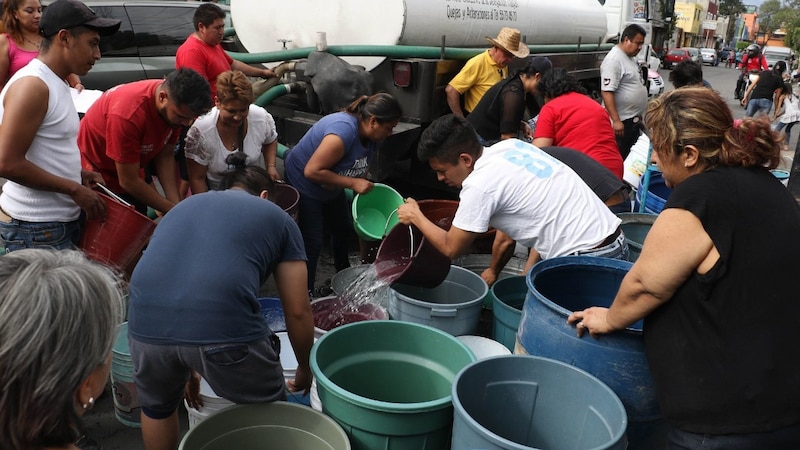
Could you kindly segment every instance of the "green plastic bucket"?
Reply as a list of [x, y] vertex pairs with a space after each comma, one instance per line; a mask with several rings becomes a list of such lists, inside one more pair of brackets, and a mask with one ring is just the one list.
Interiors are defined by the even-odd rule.
[[653, 214], [629, 213], [620, 213], [616, 215], [622, 220], [620, 226], [625, 235], [629, 248], [629, 253], [628, 260], [632, 262], [636, 261], [640, 255], [645, 238], [656, 219], [659, 215]]
[[525, 276], [506, 277], [498, 281], [491, 287], [490, 293], [493, 303], [493, 338], [513, 352], [515, 347], [516, 337], [522, 314], [522, 310], [528, 291]]
[[269, 450], [350, 450], [351, 446], [346, 435], [340, 426], [330, 418], [312, 408], [286, 402], [240, 405], [229, 407], [210, 416], [188, 431], [179, 445], [179, 450], [246, 450], [250, 449]]
[[452, 390], [455, 412], [451, 450], [483, 449], [612, 450], [624, 450], [628, 444], [625, 435], [627, 424], [626, 411], [621, 401], [609, 387], [587, 372], [562, 362], [540, 357], [511, 355], [483, 359], [467, 366], [456, 377]]
[[354, 228], [359, 237], [366, 240], [381, 240], [398, 222], [396, 210], [404, 201], [403, 197], [390, 186], [379, 183], [375, 183], [372, 190], [365, 194], [356, 194], [352, 203], [352, 212]]
[[128, 324], [125, 322], [117, 326], [117, 335], [112, 350], [112, 363], [110, 375], [115, 415], [119, 422], [130, 427], [141, 427], [140, 415], [141, 407], [138, 397], [138, 392], [133, 380], [133, 365], [130, 355], [128, 340]]
[[460, 370], [475, 360], [473, 353], [455, 337], [434, 328], [419, 324], [396, 321], [364, 321], [336, 328], [322, 336], [312, 348], [310, 365], [315, 378], [323, 411], [338, 422], [345, 430], [355, 450], [385, 449], [400, 450], [439, 450], [448, 448], [450, 442], [453, 416], [451, 390], [453, 379]]

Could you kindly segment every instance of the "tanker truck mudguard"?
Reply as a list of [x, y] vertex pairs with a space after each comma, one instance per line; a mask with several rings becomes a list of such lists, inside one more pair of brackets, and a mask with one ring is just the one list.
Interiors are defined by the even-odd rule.
[[554, 3], [547, 0], [514, 0], [467, 2], [460, 0], [355, 0], [294, 0], [290, 2], [265, 2], [261, 0], [230, 0], [232, 20], [238, 38], [248, 53], [230, 53], [232, 57], [245, 63], [292, 68], [283, 73], [280, 83], [259, 96], [256, 103], [268, 110], [275, 119], [280, 144], [292, 148], [313, 124], [325, 114], [341, 109], [360, 95], [387, 91], [401, 103], [404, 117], [370, 162], [369, 179], [390, 184], [403, 194], [421, 198], [457, 198], [457, 191], [437, 181], [428, 164], [417, 160], [416, 149], [421, 133], [433, 120], [449, 112], [444, 88], [470, 58], [490, 48], [486, 36], [494, 36], [504, 26], [520, 29], [532, 54], [550, 57], [554, 67], [563, 67], [581, 81], [591, 95], [599, 99], [600, 63], [611, 48], [606, 12], [596, 0], [574, 0]]

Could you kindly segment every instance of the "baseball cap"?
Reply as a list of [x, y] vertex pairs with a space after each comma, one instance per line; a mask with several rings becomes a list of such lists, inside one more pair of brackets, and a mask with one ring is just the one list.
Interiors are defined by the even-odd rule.
[[120, 27], [121, 21], [114, 19], [100, 17], [91, 9], [79, 0], [57, 0], [45, 8], [40, 19], [39, 30], [41, 35], [45, 37], [49, 37], [56, 34], [59, 30], [73, 28], [79, 26], [84, 26], [96, 31], [101, 35], [107, 36], [116, 33]]

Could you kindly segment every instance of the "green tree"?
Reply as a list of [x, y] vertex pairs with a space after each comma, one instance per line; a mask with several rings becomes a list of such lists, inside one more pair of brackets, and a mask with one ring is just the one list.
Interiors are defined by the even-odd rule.
[[[728, 16], [729, 18], [727, 30], [725, 30], [725, 37], [726, 41], [731, 42], [735, 31], [735, 25], [737, 16], [745, 11], [745, 8], [741, 0], [720, 0], [719, 5], [719, 15]], [[800, 0], [794, 0], [799, 2]]]
[[759, 8], [758, 12], [759, 22], [759, 33], [769, 33], [781, 27], [781, 23], [779, 17], [780, 13], [783, 8], [781, 4], [780, 0], [765, 0]]

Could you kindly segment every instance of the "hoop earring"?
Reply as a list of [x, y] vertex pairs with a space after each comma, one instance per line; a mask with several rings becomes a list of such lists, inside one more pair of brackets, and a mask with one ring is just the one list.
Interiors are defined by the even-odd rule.
[[87, 402], [83, 404], [82, 403], [82, 408], [87, 411], [92, 409], [94, 405], [95, 401], [95, 399], [94, 398], [90, 396]]

